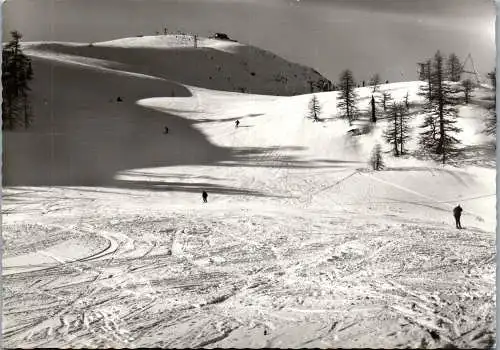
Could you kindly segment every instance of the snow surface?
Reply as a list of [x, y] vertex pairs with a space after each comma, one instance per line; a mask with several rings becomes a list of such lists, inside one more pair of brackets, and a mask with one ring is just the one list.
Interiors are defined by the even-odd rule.
[[[186, 34], [170, 34], [168, 35], [145, 36], [132, 38], [124, 38], [103, 42], [95, 43], [96, 46], [107, 47], [138, 48], [162, 48], [173, 49], [190, 47], [194, 47], [194, 36]], [[237, 52], [237, 48], [246, 46], [235, 41], [199, 37], [197, 40], [197, 48], [211, 48], [232, 53]]]
[[[316, 93], [322, 106], [321, 123], [305, 118], [311, 94], [290, 97], [233, 93], [185, 85], [127, 62], [122, 66], [114, 64], [98, 44], [92, 61], [73, 53], [30, 49], [36, 74], [33, 89], [37, 123], [27, 132], [6, 133], [4, 138], [7, 186], [3, 193], [4, 287], [3, 339], [6, 347], [322, 347], [421, 347], [485, 347], [492, 344], [495, 332], [495, 162], [490, 139], [482, 134], [486, 110], [479, 102], [460, 108], [459, 124], [466, 130], [461, 136], [467, 150], [465, 158], [446, 166], [413, 155], [398, 158], [385, 154], [386, 170], [373, 173], [366, 164], [372, 148], [380, 139], [386, 121], [381, 119], [370, 133], [350, 137], [348, 123], [337, 119], [336, 92]], [[399, 100], [409, 93], [415, 127], [422, 119], [417, 92], [419, 83], [395, 83], [381, 86]], [[463, 230], [455, 230], [451, 210], [458, 202], [464, 207]], [[362, 110], [367, 108], [371, 94], [370, 88], [359, 88]], [[138, 46], [136, 39], [103, 45]], [[203, 188], [209, 192], [207, 205], [200, 200]], [[173, 88], [179, 97], [166, 97]], [[367, 120], [360, 120], [354, 126], [362, 128]], [[168, 135], [162, 134], [165, 124], [171, 129]], [[122, 104], [113, 100], [118, 94], [123, 98]], [[22, 149], [23, 158], [14, 157]]]
[[[310, 81], [315, 82], [325, 78], [311, 68], [287, 61], [266, 50], [232, 41], [212, 39], [200, 37], [198, 41], [198, 47], [194, 48], [193, 37], [188, 35], [160, 35], [120, 39], [99, 43], [88, 43], [32, 42], [23, 44], [29, 54], [40, 57], [49, 55], [54, 56], [71, 55], [73, 60], [80, 60], [96, 59], [103, 60], [121, 70], [126, 71], [128, 66], [138, 73], [169, 79], [184, 84], [226, 91], [249, 92], [256, 94], [279, 95], [286, 96], [310, 92]], [[170, 91], [166, 91], [160, 96], [172, 96]]]

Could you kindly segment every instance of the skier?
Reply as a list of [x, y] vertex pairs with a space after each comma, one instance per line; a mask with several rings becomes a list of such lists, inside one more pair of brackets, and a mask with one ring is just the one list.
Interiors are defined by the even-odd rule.
[[202, 194], [203, 202], [206, 203], [207, 203], [207, 201], [208, 195], [206, 191], [203, 191]]
[[169, 130], [167, 126], [165, 126], [164, 129], [164, 134], [168, 134]]
[[462, 229], [461, 223], [460, 220], [461, 214], [463, 210], [459, 204], [458, 206], [453, 209], [453, 212], [456, 223], [456, 228], [458, 229]]
[[240, 123], [239, 120], [236, 120], [235, 125], [236, 128], [238, 128]]
[[117, 102], [122, 102], [123, 101], [121, 97], [119, 95], [117, 98]]

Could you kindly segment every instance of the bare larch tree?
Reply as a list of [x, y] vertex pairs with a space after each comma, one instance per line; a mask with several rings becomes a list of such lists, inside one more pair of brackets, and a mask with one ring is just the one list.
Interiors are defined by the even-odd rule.
[[352, 123], [358, 116], [357, 99], [358, 99], [357, 95], [355, 91], [356, 83], [353, 76], [352, 71], [348, 70], [344, 70], [340, 75], [339, 84], [339, 89], [340, 89], [338, 102], [337, 107], [340, 111], [340, 118], [348, 120], [350, 126]]
[[315, 94], [313, 95], [309, 102], [309, 107], [308, 105], [309, 110], [308, 117], [312, 119], [314, 120], [312, 121], [318, 122], [319, 120], [319, 116], [321, 112], [321, 106], [318, 99]]

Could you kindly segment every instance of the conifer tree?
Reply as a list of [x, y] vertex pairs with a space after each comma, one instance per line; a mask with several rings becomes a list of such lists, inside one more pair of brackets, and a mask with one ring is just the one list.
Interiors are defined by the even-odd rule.
[[400, 149], [399, 151], [401, 155], [404, 155], [406, 152], [404, 147], [406, 143], [410, 138], [409, 114], [409, 109], [406, 105], [400, 104], [398, 119], [399, 128], [398, 133], [398, 142]]
[[373, 148], [370, 160], [370, 164], [372, 169], [376, 171], [382, 170], [384, 168], [384, 164], [382, 156], [382, 152], [381, 145], [377, 143]]
[[309, 102], [309, 110], [308, 117], [312, 119], [316, 122], [319, 121], [319, 116], [321, 112], [321, 107], [319, 101], [316, 96], [314, 94]]
[[29, 99], [29, 83], [33, 78], [33, 71], [31, 61], [22, 51], [20, 44], [22, 36], [19, 32], [13, 31], [11, 33], [12, 39], [3, 47], [2, 54], [2, 95], [3, 99], [2, 104], [2, 110], [3, 128], [9, 130], [15, 129], [17, 125], [22, 125], [27, 129], [31, 123], [31, 117]]
[[350, 126], [352, 123], [358, 116], [357, 99], [358, 99], [357, 95], [355, 91], [356, 85], [352, 72], [350, 70], [346, 70], [341, 73], [339, 81], [339, 87], [340, 91], [339, 95], [339, 100], [337, 104], [337, 108], [340, 109], [340, 117], [344, 119], [348, 120]]
[[399, 121], [398, 114], [398, 110], [399, 106], [394, 102], [390, 107], [390, 111], [388, 114], [388, 119], [387, 128], [384, 133], [384, 137], [387, 142], [393, 147], [393, 153], [395, 156], [399, 156], [398, 141]]
[[372, 123], [376, 123], [377, 122], [376, 113], [376, 104], [374, 96], [372, 94], [371, 101], [371, 121]]

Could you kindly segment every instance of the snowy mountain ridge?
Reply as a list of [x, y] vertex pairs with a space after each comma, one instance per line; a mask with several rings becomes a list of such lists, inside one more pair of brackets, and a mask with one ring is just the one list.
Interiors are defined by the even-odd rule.
[[110, 64], [132, 66], [141, 73], [164, 78], [184, 84], [217, 90], [273, 95], [294, 95], [310, 92], [310, 82], [314, 83], [328, 80], [312, 69], [286, 60], [266, 50], [232, 41], [199, 37], [195, 49], [192, 35], [165, 35], [125, 38], [105, 42], [86, 44], [82, 43], [36, 42], [23, 44], [30, 55], [68, 55], [105, 60]]

